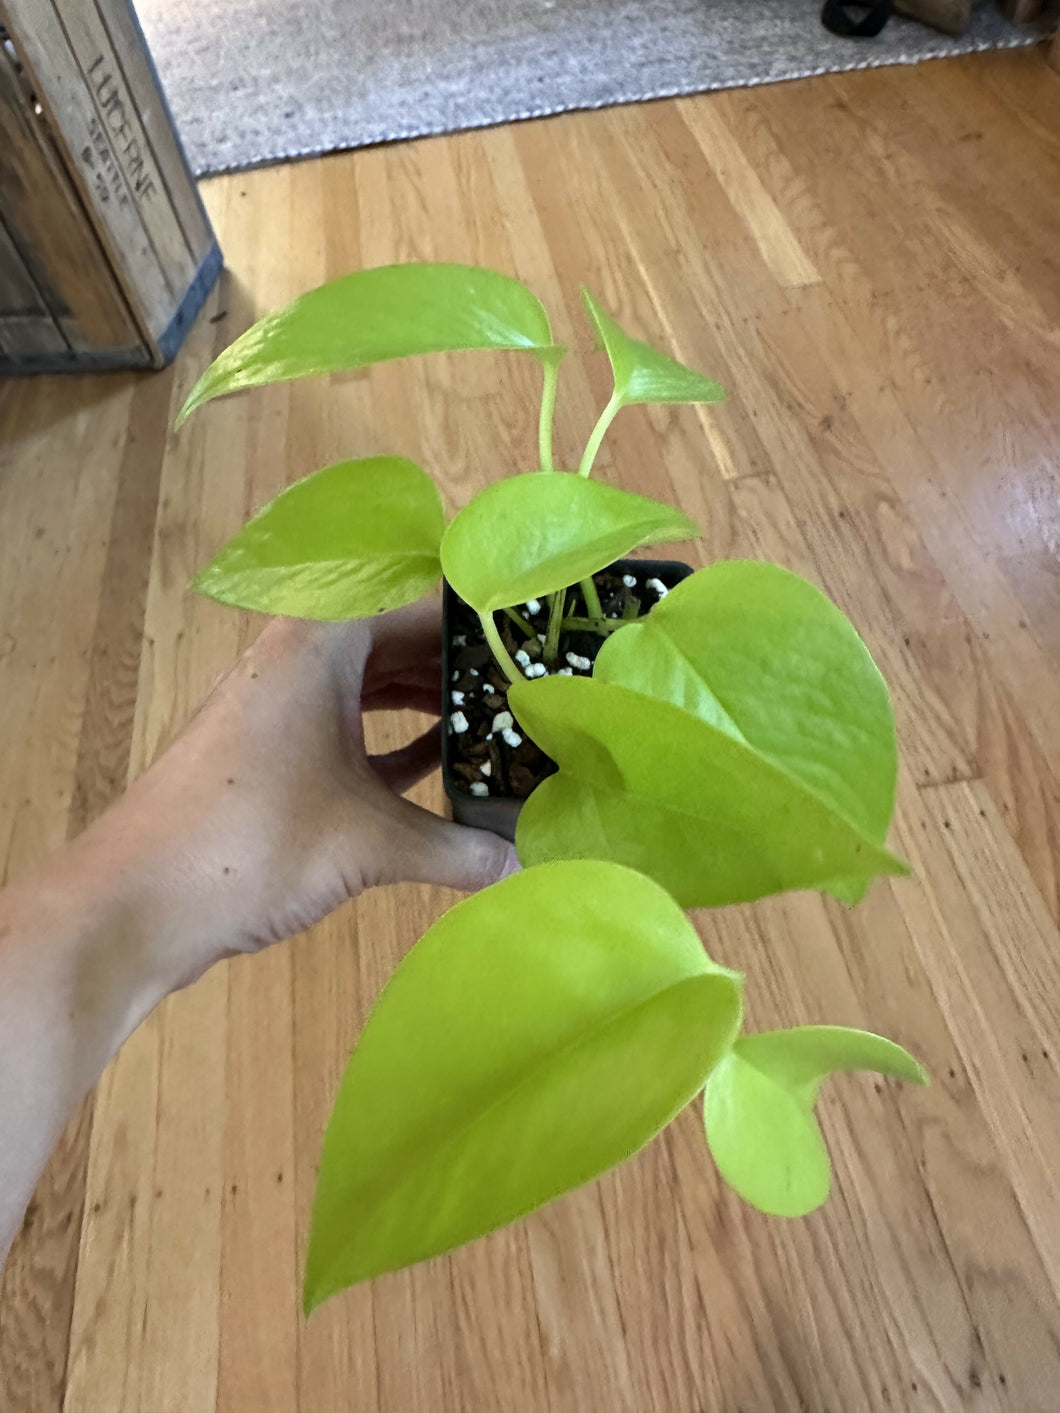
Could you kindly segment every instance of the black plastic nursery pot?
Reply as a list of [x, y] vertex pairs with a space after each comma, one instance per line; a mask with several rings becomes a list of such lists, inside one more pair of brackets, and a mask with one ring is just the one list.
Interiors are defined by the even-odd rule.
[[[555, 771], [556, 765], [526, 737], [508, 709], [506, 679], [495, 662], [476, 615], [445, 582], [443, 593], [442, 657], [443, 779], [453, 818], [459, 823], [489, 830], [513, 841], [521, 805], [539, 782]], [[638, 616], [644, 616], [663, 595], [693, 572], [691, 566], [679, 561], [623, 559], [593, 576], [605, 617], [623, 617], [629, 603], [639, 606]], [[521, 666], [530, 667], [540, 661], [548, 617], [548, 602], [532, 600], [517, 607], [524, 626], [518, 629], [509, 617], [498, 615], [497, 622], [507, 646]], [[591, 676], [593, 661], [604, 639], [591, 631], [573, 630], [561, 635], [557, 670], [572, 675]], [[573, 589], [573, 617], [586, 613], [579, 589]]]

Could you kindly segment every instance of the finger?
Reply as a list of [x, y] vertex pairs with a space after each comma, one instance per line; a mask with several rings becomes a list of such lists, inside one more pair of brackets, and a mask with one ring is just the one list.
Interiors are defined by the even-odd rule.
[[414, 665], [425, 663], [437, 664], [440, 655], [441, 615], [441, 600], [435, 597], [383, 615], [370, 621], [372, 647], [366, 674], [368, 685], [377, 684]]
[[380, 838], [376, 855], [373, 881], [378, 883], [421, 882], [472, 891], [485, 887], [517, 871], [519, 866], [514, 846], [492, 833], [451, 823], [398, 796], [390, 796], [389, 821]]
[[300, 676], [307, 671], [312, 660], [322, 660], [359, 679], [372, 647], [372, 637], [364, 620], [334, 622], [278, 617], [268, 622], [243, 659], [258, 671], [285, 668]]
[[433, 727], [405, 746], [388, 753], [368, 757], [369, 764], [390, 790], [401, 795], [418, 781], [437, 768], [441, 757], [441, 723], [436, 723]]
[[416, 663], [399, 670], [388, 673], [385, 678], [376, 672], [376, 679], [370, 683], [370, 691], [394, 683], [407, 686], [430, 687], [440, 692], [441, 682], [441, 664], [440, 653], [436, 653], [432, 656], [426, 656]]
[[400, 684], [389, 684], [365, 695], [362, 699], [362, 707], [363, 711], [411, 709], [438, 717], [440, 710], [440, 693], [437, 686], [426, 687]]

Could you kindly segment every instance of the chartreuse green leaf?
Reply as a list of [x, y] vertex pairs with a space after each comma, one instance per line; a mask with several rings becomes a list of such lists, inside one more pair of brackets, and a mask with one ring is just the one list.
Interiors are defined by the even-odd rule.
[[[647, 617], [613, 635], [598, 655], [594, 676], [666, 700], [696, 715], [790, 775], [871, 844], [884, 846], [893, 811], [897, 766], [894, 719], [887, 687], [862, 640], [844, 614], [813, 585], [778, 566], [750, 561], [721, 561], [695, 573], [674, 589]], [[825, 886], [847, 901], [856, 902], [864, 891], [865, 875], [861, 871], [847, 879], [838, 875]]]
[[614, 396], [619, 405], [642, 403], [711, 403], [725, 400], [725, 392], [717, 383], [682, 365], [670, 357], [627, 335], [603, 309], [589, 292], [583, 288], [582, 297], [584, 305], [611, 363], [614, 377]]
[[917, 1084], [928, 1083], [926, 1072], [903, 1048], [877, 1035], [840, 1027], [814, 1026], [742, 1037], [712, 1071], [705, 1089], [704, 1110], [707, 1141], [721, 1174], [748, 1203], [771, 1215], [793, 1217], [807, 1214], [826, 1201], [831, 1183], [831, 1164], [813, 1109], [823, 1079], [839, 1070], [869, 1070]]
[[434, 1256], [507, 1223], [617, 1164], [645, 1145], [698, 1092], [739, 1031], [742, 979], [710, 962], [693, 928], [673, 901], [650, 880], [609, 863], [569, 861], [526, 870], [460, 903], [436, 922], [400, 964], [371, 1013], [342, 1080], [324, 1143], [312, 1221], [304, 1295], [307, 1310], [354, 1282]]
[[178, 425], [196, 408], [216, 396], [252, 386], [351, 369], [418, 354], [472, 349], [527, 350], [547, 362], [556, 362], [563, 352], [553, 345], [548, 317], [538, 298], [519, 281], [491, 270], [454, 264], [410, 263], [357, 271], [303, 294], [279, 312], [266, 316], [228, 347], [200, 377], [179, 415]]
[[451, 522], [442, 540], [441, 557], [445, 576], [459, 595], [481, 614], [562, 589], [597, 572], [639, 545], [699, 536], [700, 530], [688, 517], [670, 507], [635, 494], [569, 474], [535, 472], [496, 482], [478, 494]]
[[904, 873], [906, 869], [798, 778], [722, 728], [672, 704], [599, 679], [556, 676], [512, 683], [507, 700], [522, 727], [559, 766], [559, 771], [542, 782], [522, 807], [515, 840], [524, 866], [558, 858], [607, 858], [652, 876], [685, 907], [735, 904], [793, 888], [833, 889], [836, 878], [853, 890], [878, 873]]
[[262, 612], [315, 619], [338, 620], [372, 615], [416, 601], [437, 583], [441, 574], [439, 551], [445, 518], [439, 493], [432, 479], [416, 464], [398, 457], [384, 456], [341, 462], [315, 472], [285, 490], [247, 523], [193, 581], [192, 588], [224, 603]]

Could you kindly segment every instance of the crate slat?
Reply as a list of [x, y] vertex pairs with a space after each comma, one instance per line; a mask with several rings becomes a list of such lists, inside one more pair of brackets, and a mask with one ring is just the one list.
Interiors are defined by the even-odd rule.
[[82, 201], [103, 240], [111, 264], [121, 283], [138, 291], [139, 312], [149, 334], [163, 327], [174, 298], [126, 175], [90, 95], [89, 82], [71, 48], [60, 16], [49, 0], [4, 0], [9, 25], [29, 78], [53, 130], [63, 133], [72, 162], [69, 172], [81, 191]]
[[44, 305], [64, 335], [69, 350], [86, 352], [104, 348], [139, 347], [144, 340], [117, 287], [108, 262], [82, 204], [13, 70], [5, 52], [0, 55], [0, 202], [8, 239], [15, 248]]
[[39, 357], [66, 357], [70, 347], [56, 322], [49, 312], [18, 251], [0, 218], [0, 353], [13, 360], [32, 359]]
[[121, 56], [124, 74], [152, 148], [156, 164], [173, 209], [198, 268], [213, 243], [212, 230], [196, 185], [190, 180], [185, 156], [176, 135], [173, 119], [135, 11], [126, 3], [110, 4], [107, 8], [105, 18], [112, 45]]
[[[11, 246], [39, 298], [39, 307], [0, 308], [0, 369], [61, 366], [160, 366], [172, 356], [220, 269], [220, 255], [129, 0], [0, 0], [0, 24], [10, 39], [10, 51], [0, 49], [0, 198]], [[50, 317], [63, 346], [45, 328]], [[7, 258], [13, 280], [16, 259]]]

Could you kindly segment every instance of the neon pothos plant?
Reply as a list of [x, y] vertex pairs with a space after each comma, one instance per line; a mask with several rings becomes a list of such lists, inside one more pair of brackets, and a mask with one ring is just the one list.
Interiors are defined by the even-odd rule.
[[[697, 526], [673, 508], [590, 479], [595, 456], [615, 414], [630, 403], [711, 403], [724, 397], [719, 386], [626, 334], [586, 292], [585, 307], [614, 372], [614, 388], [574, 472], [553, 470], [552, 419], [561, 349], [540, 301], [518, 281], [482, 268], [413, 263], [355, 273], [306, 294], [244, 333], [200, 377], [180, 418], [221, 393], [419, 354], [468, 349], [507, 349], [537, 358], [543, 373], [537, 468], [487, 486], [447, 523], [437, 486], [417, 464], [393, 455], [337, 463], [293, 485], [251, 520], [193, 582], [202, 593], [243, 608], [327, 620], [373, 615], [417, 600], [444, 576], [473, 610], [509, 683], [508, 702], [520, 726], [560, 767], [523, 805], [516, 841], [524, 872], [456, 905], [412, 948], [377, 1001], [348, 1065], [324, 1140], [305, 1282], [307, 1310], [344, 1286], [443, 1252], [521, 1216], [636, 1152], [702, 1092], [707, 1142], [722, 1176], [763, 1212], [794, 1217], [816, 1208], [829, 1192], [830, 1164], [813, 1111], [822, 1080], [840, 1069], [865, 1069], [924, 1083], [921, 1067], [900, 1047], [868, 1032], [820, 1026], [742, 1036], [742, 977], [711, 960], [681, 909], [744, 902], [792, 888], [816, 888], [854, 904], [875, 875], [908, 871], [886, 848], [897, 774], [894, 724], [887, 688], [851, 623], [815, 587], [777, 566], [721, 561], [685, 579], [642, 620], [603, 624], [592, 576], [638, 546], [697, 535]], [[534, 598], [550, 600], [555, 620], [575, 583], [605, 640], [590, 678], [546, 673], [528, 681], [505, 648], [494, 615]]]

